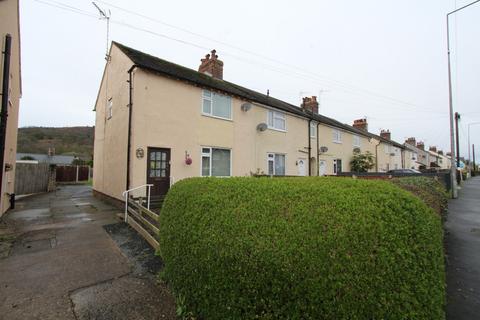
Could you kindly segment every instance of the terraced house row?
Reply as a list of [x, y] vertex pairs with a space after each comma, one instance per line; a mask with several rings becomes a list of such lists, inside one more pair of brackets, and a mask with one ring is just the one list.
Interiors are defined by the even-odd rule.
[[252, 174], [305, 176], [333, 175], [343, 171], [350, 171], [350, 164], [354, 151], [363, 153], [370, 152], [376, 157], [376, 164], [372, 171], [384, 172], [391, 169], [406, 168], [418, 168], [414, 154], [418, 152], [404, 145], [391, 140], [390, 132], [386, 129], [378, 135], [368, 132], [367, 119], [356, 119], [351, 126], [319, 114], [319, 105], [316, 97], [305, 97], [299, 107], [269, 96], [223, 80], [223, 63], [214, 51], [202, 58], [198, 71], [178, 65], [113, 42], [96, 102], [96, 114], [94, 160], [94, 191], [121, 200], [123, 191], [146, 184], [153, 184], [152, 195], [164, 195], [174, 182], [188, 177], [203, 176], [228, 177], [233, 176], [248, 176]]

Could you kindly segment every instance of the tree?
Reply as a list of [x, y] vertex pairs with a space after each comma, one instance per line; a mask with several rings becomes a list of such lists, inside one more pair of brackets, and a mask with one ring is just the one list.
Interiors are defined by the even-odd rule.
[[375, 166], [375, 161], [374, 157], [372, 153], [368, 151], [367, 152], [363, 154], [358, 150], [354, 150], [354, 154], [352, 159], [350, 163], [352, 172], [367, 172]]

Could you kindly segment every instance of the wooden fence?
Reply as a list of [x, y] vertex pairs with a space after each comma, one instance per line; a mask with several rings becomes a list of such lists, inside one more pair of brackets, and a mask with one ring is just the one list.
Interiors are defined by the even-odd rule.
[[56, 166], [56, 181], [65, 183], [72, 182], [88, 181], [90, 172], [89, 166], [81, 166], [67, 165], [62, 166]]
[[19, 195], [37, 193], [44, 192], [48, 192], [51, 187], [52, 178], [55, 182], [55, 171], [54, 167], [46, 163], [16, 163], [15, 182], [15, 194]]

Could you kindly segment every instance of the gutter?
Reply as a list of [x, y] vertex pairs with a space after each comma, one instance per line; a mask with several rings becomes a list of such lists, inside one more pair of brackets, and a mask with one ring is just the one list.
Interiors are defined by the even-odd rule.
[[311, 176], [311, 136], [310, 132], [311, 122], [313, 120], [309, 119], [308, 124], [308, 159], [308, 176]]
[[320, 123], [318, 122], [317, 121], [316, 136], [317, 152], [316, 151], [317, 168], [317, 176], [319, 176], [319, 157], [320, 153], [319, 148], [319, 127]]
[[0, 116], [1, 117], [0, 124], [0, 189], [0, 204], [3, 197], [3, 178], [5, 166], [4, 160], [6, 139], [6, 135], [8, 112], [8, 104], [10, 81], [10, 66], [11, 48], [11, 44], [12, 38], [10, 34], [5, 35], [5, 48], [3, 52], [4, 56], [3, 61], [3, 68], [2, 91], [1, 107]]
[[381, 141], [380, 139], [378, 143], [375, 147], [375, 158], [376, 156], [375, 163], [376, 170], [377, 174], [379, 172], [378, 169], [378, 147], [381, 143]]
[[133, 78], [132, 73], [137, 66], [135, 63], [128, 71], [129, 76], [129, 80], [127, 81], [129, 84], [129, 100], [128, 109], [129, 107], [128, 114], [128, 126], [127, 149], [127, 161], [126, 184], [126, 190], [130, 190], [130, 173], [131, 151], [131, 130], [133, 99], [132, 95], [133, 91], [133, 82], [132, 84]]

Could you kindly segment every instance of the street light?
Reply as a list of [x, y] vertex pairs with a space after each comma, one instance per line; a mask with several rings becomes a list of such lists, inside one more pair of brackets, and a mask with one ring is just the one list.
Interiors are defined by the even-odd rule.
[[472, 122], [474, 123], [469, 123], [468, 126], [468, 155], [469, 165], [471, 168], [471, 159], [470, 157], [471, 153], [470, 155], [471, 150], [470, 137], [470, 128], [472, 125], [476, 125], [480, 124], [480, 122]]
[[455, 152], [454, 129], [454, 116], [453, 107], [452, 88], [451, 65], [450, 42], [449, 33], [450, 35], [449, 19], [450, 15], [457, 13], [457, 12], [473, 5], [480, 2], [480, 0], [476, 0], [476, 1], [450, 12], [446, 15], [447, 23], [447, 41], [448, 63], [448, 76], [449, 98], [450, 127], [451, 160], [451, 180], [452, 198], [458, 198], [458, 193], [456, 179], [457, 170], [457, 166], [455, 162]]

